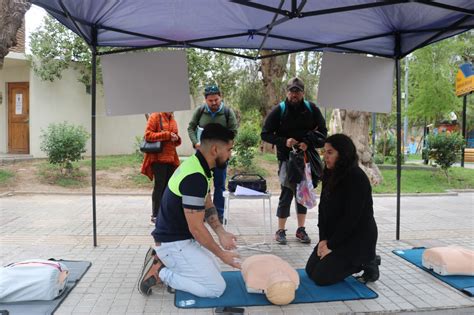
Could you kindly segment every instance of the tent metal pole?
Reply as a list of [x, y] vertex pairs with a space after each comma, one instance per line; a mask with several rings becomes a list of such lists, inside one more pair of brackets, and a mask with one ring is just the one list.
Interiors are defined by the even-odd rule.
[[91, 155], [91, 173], [92, 195], [92, 205], [93, 227], [93, 246], [96, 247], [97, 245], [97, 239], [96, 216], [96, 89], [97, 67], [97, 29], [93, 26], [92, 33], [92, 43], [91, 48], [92, 58], [91, 103]]
[[397, 182], [396, 209], [396, 240], [400, 240], [400, 205], [401, 171], [401, 157], [402, 159], [401, 150], [401, 81], [401, 77], [400, 60], [399, 58], [401, 50], [401, 41], [400, 34], [396, 32], [395, 36], [396, 64], [396, 110], [397, 140], [397, 174], [396, 178]]
[[375, 156], [377, 148], [376, 145], [376, 113], [372, 113], [372, 147], [373, 153], [372, 151], [372, 156]]
[[[462, 136], [464, 142], [466, 139], [466, 116], [467, 98], [467, 94], [463, 96], [463, 103], [462, 122]], [[464, 146], [462, 149], [461, 163], [461, 167], [464, 167], [465, 151]]]

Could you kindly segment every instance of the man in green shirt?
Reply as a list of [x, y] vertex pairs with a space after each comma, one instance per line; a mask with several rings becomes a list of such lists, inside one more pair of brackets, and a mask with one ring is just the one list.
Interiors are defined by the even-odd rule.
[[[205, 104], [202, 105], [195, 110], [188, 127], [188, 133], [194, 148], [197, 149], [200, 147], [200, 135], [204, 127], [210, 123], [217, 123], [229, 129], [236, 135], [238, 126], [236, 115], [232, 109], [224, 105], [219, 88], [215, 85], [209, 85], [204, 89]], [[223, 193], [225, 190], [227, 164], [224, 168], [215, 168], [213, 173], [214, 191], [213, 202], [217, 209], [219, 219], [222, 223], [224, 208], [224, 202]]]

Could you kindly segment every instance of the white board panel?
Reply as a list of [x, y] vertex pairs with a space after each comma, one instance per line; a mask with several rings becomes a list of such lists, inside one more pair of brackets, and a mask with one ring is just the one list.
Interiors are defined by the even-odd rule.
[[369, 57], [362, 55], [331, 53], [324, 53], [318, 90], [318, 105], [327, 108], [335, 108], [382, 113], [389, 113], [391, 109], [393, 82], [394, 76], [395, 60], [384, 58]]
[[101, 57], [106, 107], [107, 116], [138, 114], [187, 110], [191, 109], [186, 55], [184, 49], [174, 51], [130, 53], [111, 55], [105, 55]]

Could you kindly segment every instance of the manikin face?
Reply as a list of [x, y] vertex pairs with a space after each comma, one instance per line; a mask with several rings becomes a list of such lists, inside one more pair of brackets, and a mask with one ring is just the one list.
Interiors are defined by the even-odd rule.
[[335, 150], [333, 146], [329, 143], [325, 143], [324, 148], [324, 159], [326, 166], [328, 169], [332, 169], [334, 168], [339, 155], [337, 150]]
[[302, 91], [296, 88], [294, 88], [287, 92], [287, 100], [288, 100], [290, 104], [298, 104], [303, 100], [304, 96], [304, 91]]
[[219, 142], [215, 144], [215, 153], [216, 157], [215, 159], [216, 167], [220, 168], [224, 168], [225, 167], [227, 162], [230, 158], [232, 154], [233, 145], [233, 141], [229, 141], [228, 143]]
[[219, 108], [221, 104], [221, 96], [217, 94], [213, 94], [205, 97], [205, 100], [207, 105], [212, 112], [216, 112]]

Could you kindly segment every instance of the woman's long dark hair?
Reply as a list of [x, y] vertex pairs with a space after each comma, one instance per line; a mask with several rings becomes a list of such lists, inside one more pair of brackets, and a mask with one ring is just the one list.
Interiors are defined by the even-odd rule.
[[334, 134], [326, 139], [325, 143], [329, 143], [338, 153], [338, 158], [333, 169], [324, 168], [322, 181], [326, 192], [330, 193], [346, 175], [351, 168], [358, 166], [358, 157], [356, 148], [352, 140], [347, 136], [343, 134]]

